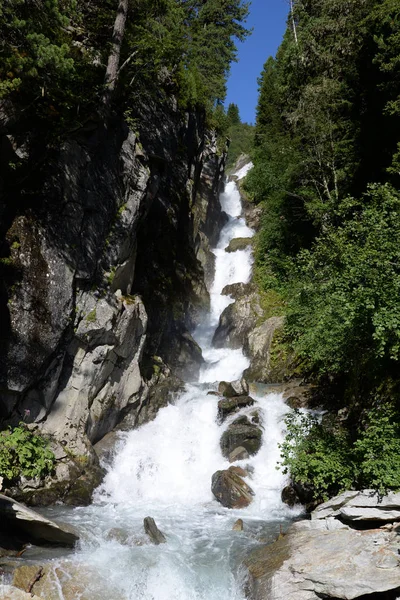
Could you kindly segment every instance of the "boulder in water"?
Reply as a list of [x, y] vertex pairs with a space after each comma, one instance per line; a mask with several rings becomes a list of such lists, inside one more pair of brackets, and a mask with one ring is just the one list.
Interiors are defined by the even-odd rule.
[[248, 395], [249, 391], [249, 387], [247, 381], [243, 378], [240, 380], [236, 380], [231, 382], [221, 381], [218, 387], [218, 392], [226, 398], [230, 398], [238, 396], [243, 396]]
[[235, 238], [231, 240], [229, 244], [225, 249], [226, 252], [230, 253], [234, 252], [238, 250], [243, 250], [252, 245], [253, 241], [254, 241], [253, 238], [245, 237], [241, 238]]
[[150, 538], [154, 544], [158, 545], [167, 541], [164, 535], [158, 528], [153, 518], [147, 516], [144, 520], [144, 527], [145, 531]]
[[212, 483], [211, 490], [217, 500], [225, 507], [235, 509], [247, 507], [251, 502], [255, 492], [243, 481], [241, 476], [236, 472], [234, 467], [228, 468], [230, 469], [218, 471], [212, 476]]
[[262, 433], [261, 429], [247, 420], [247, 424], [237, 423], [232, 423], [225, 432], [221, 435], [220, 445], [223, 456], [228, 458], [231, 452], [240, 446], [245, 448], [249, 455], [255, 455], [259, 450], [262, 443]]
[[243, 408], [254, 404], [254, 399], [246, 395], [245, 395], [228, 398], [224, 398], [218, 402], [218, 419], [223, 422], [226, 418], [226, 417], [233, 413], [238, 411]]
[[243, 531], [243, 520], [241, 519], [237, 519], [237, 520], [234, 524], [232, 528], [233, 531]]
[[299, 497], [298, 496], [293, 486], [294, 485], [286, 485], [283, 489], [281, 493], [281, 501], [290, 507], [292, 507], [296, 504], [300, 503]]
[[241, 460], [245, 460], [249, 458], [249, 455], [247, 451], [243, 446], [240, 446], [236, 448], [230, 453], [228, 458], [230, 463]]
[[75, 542], [79, 540], [79, 536], [75, 532], [48, 519], [43, 516], [8, 497], [0, 494], [0, 514], [2, 527], [8, 530], [14, 531], [18, 537], [35, 544], [49, 544], [56, 545], [73, 546]]

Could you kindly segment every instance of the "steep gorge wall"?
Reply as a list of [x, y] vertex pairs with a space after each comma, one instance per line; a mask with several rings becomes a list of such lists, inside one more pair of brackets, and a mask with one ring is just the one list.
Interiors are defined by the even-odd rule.
[[[1, 320], [0, 414], [3, 426], [23, 420], [54, 436], [70, 456], [77, 457], [84, 466], [96, 462], [92, 447], [130, 411], [134, 423], [148, 399], [150, 388], [171, 373], [188, 378], [194, 377], [202, 361], [200, 349], [188, 333], [209, 301], [203, 273], [213, 271], [208, 239], [214, 240], [222, 218], [218, 201], [224, 156], [219, 156], [214, 138], [206, 131], [203, 115], [182, 113], [171, 98], [137, 107], [134, 121], [129, 124], [116, 116], [106, 129], [102, 122], [92, 123], [62, 142], [59, 148], [46, 148], [37, 171], [29, 167], [40, 144], [28, 141], [16, 128], [19, 122], [0, 110], [4, 173], [0, 209], [4, 237], [2, 244]], [[25, 163], [28, 176], [16, 186], [6, 172], [13, 160]], [[32, 196], [25, 200], [28, 189]]]

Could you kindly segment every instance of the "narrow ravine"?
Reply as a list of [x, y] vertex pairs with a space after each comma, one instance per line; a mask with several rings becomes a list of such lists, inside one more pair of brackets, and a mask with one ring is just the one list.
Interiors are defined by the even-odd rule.
[[[286, 479], [276, 468], [279, 453], [278, 444], [283, 438], [283, 416], [288, 409], [278, 394], [270, 394], [263, 397], [251, 392], [261, 412], [264, 431], [262, 448], [257, 455], [238, 464], [250, 465], [252, 487], [256, 497], [246, 510], [228, 510], [217, 503], [211, 492], [211, 477], [216, 470], [227, 468], [230, 464], [222, 457], [219, 445], [220, 435], [229, 424], [229, 418], [222, 426], [217, 423], [217, 397], [207, 392], [216, 390], [219, 380], [231, 381], [240, 378], [249, 361], [240, 350], [216, 349], [210, 344], [221, 313], [232, 300], [220, 292], [227, 284], [250, 281], [252, 257], [250, 248], [227, 254], [224, 249], [234, 237], [251, 237], [254, 233], [241, 217], [242, 207], [236, 183], [230, 181], [221, 195], [222, 207], [229, 217], [214, 251], [216, 258], [215, 278], [211, 290], [211, 311], [193, 334], [201, 346], [206, 363], [197, 382], [188, 383], [185, 391], [170, 405], [160, 410], [155, 420], [131, 432], [122, 434], [113, 462], [90, 507], [67, 510], [57, 506], [47, 513], [74, 524], [81, 533], [80, 547], [69, 559], [92, 574], [88, 588], [92, 599], [110, 600], [110, 589], [115, 598], [133, 600], [244, 600], [238, 567], [244, 555], [260, 541], [273, 540], [281, 523], [295, 514], [281, 502], [280, 493]], [[143, 530], [143, 518], [152, 516], [167, 539], [167, 543], [156, 546], [149, 544]], [[244, 532], [232, 531], [232, 525], [239, 516], [245, 523]], [[103, 589], [105, 579], [109, 589]]]

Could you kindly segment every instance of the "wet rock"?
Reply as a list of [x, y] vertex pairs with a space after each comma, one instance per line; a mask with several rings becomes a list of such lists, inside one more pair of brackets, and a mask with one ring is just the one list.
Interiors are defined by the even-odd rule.
[[218, 388], [218, 392], [226, 398], [231, 398], [239, 396], [243, 396], [248, 395], [249, 391], [249, 387], [247, 382], [243, 377], [242, 379], [230, 382], [222, 381], [219, 384]]
[[293, 486], [294, 485], [288, 485], [283, 488], [283, 489], [281, 493], [281, 501], [290, 507], [292, 507], [296, 504], [300, 503], [300, 501], [298, 496]]
[[243, 520], [241, 519], [237, 519], [237, 520], [234, 524], [232, 528], [233, 531], [243, 531]]
[[261, 420], [260, 412], [257, 410], [250, 413], [251, 421], [254, 424], [260, 424], [262, 419]]
[[302, 399], [297, 396], [289, 396], [285, 401], [285, 402], [289, 407], [293, 409], [298, 409], [306, 407]]
[[128, 539], [129, 537], [127, 532], [123, 529], [118, 527], [114, 527], [107, 532], [106, 536], [105, 536], [107, 540], [112, 540], [116, 541], [122, 545], [127, 545], [128, 543]]
[[237, 466], [232, 466], [227, 470], [231, 473], [233, 473], [241, 477], [247, 477], [249, 473], [248, 472], [247, 470], [241, 467]]
[[231, 424], [225, 432], [221, 435], [220, 445], [223, 456], [227, 458], [233, 450], [240, 446], [244, 447], [250, 456], [256, 454], [260, 449], [262, 442], [262, 431], [256, 426], [249, 423], [248, 425], [244, 424]]
[[164, 535], [158, 528], [153, 518], [147, 516], [144, 520], [144, 528], [146, 533], [150, 538], [154, 544], [158, 545], [167, 541]]
[[94, 449], [96, 453], [101, 464], [110, 466], [115, 453], [115, 449], [118, 442], [121, 438], [121, 434], [117, 431], [112, 431], [107, 434], [98, 442], [94, 445]]
[[236, 412], [245, 407], [254, 405], [254, 399], [249, 396], [236, 396], [229, 398], [224, 398], [218, 402], [218, 419], [223, 422], [228, 416]]
[[228, 458], [230, 463], [241, 460], [245, 460], [249, 458], [249, 454], [246, 449], [242, 446], [240, 446], [236, 448], [230, 453]]
[[243, 250], [252, 245], [253, 241], [253, 238], [249, 237], [251, 238], [235, 238], [231, 240], [229, 244], [225, 249], [226, 252], [230, 253], [234, 252], [238, 250]]
[[247, 507], [251, 502], [254, 495], [253, 491], [243, 480], [241, 476], [231, 467], [227, 470], [217, 471], [212, 477], [212, 481], [211, 490], [216, 499], [225, 507], [238, 509]]
[[73, 546], [79, 538], [78, 535], [68, 528], [49, 520], [32, 510], [27, 508], [21, 504], [5, 496], [0, 494], [0, 512], [3, 528], [6, 527], [12, 530], [15, 529], [21, 537], [25, 537], [26, 540], [36, 544], [49, 544], [69, 546]]

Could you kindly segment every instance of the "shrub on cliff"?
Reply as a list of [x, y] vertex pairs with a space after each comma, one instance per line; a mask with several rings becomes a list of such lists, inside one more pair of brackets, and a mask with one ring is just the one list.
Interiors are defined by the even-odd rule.
[[3, 477], [7, 484], [17, 483], [21, 476], [30, 478], [41, 477], [50, 473], [54, 466], [55, 458], [53, 452], [50, 450], [48, 441], [41, 436], [33, 433], [26, 428], [23, 423], [18, 427], [0, 432], [0, 476]]
[[284, 473], [289, 473], [293, 481], [310, 487], [316, 500], [325, 500], [347, 489], [373, 489], [382, 494], [391, 489], [400, 489], [400, 415], [392, 403], [381, 403], [380, 399], [376, 399], [377, 404], [363, 418], [353, 440], [349, 430], [332, 415], [320, 419], [313, 415], [300, 413], [297, 409], [286, 417], [287, 435], [285, 442], [280, 447]]

